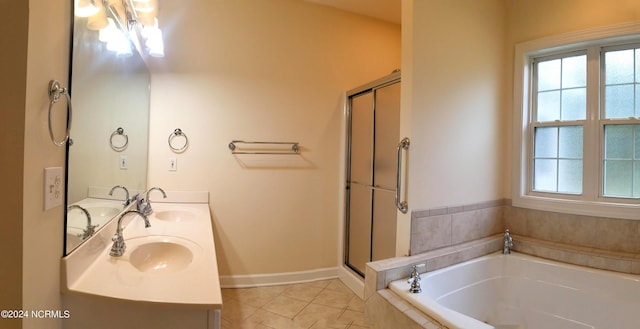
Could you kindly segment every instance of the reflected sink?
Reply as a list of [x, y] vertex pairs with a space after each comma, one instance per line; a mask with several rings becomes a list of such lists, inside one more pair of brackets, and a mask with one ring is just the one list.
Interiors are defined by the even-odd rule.
[[[97, 225], [101, 227], [109, 220], [114, 217], [121, 212], [121, 209], [113, 206], [84, 205], [83, 205], [79, 204], [88, 211], [91, 217], [91, 221], [92, 225]], [[78, 209], [73, 209], [68, 212], [67, 223], [68, 226], [82, 227], [86, 227], [87, 223], [86, 216]]]
[[115, 207], [95, 206], [86, 206], [85, 209], [87, 209], [93, 218], [94, 217], [104, 217], [111, 218], [118, 214], [121, 210], [120, 209]]
[[120, 213], [121, 209], [113, 207], [97, 206], [88, 206], [84, 208], [91, 214], [92, 220], [92, 224], [105, 225], [103, 224]]
[[83, 240], [81, 236], [82, 236], [83, 230], [79, 228], [75, 227], [67, 227], [66, 240], [66, 250], [68, 251], [72, 250], [78, 246]]
[[158, 211], [154, 213], [155, 217], [160, 220], [171, 222], [179, 222], [191, 220], [196, 218], [196, 214], [190, 211], [184, 210], [167, 210], [163, 211]]
[[129, 257], [129, 261], [139, 272], [154, 273], [166, 273], [177, 272], [186, 269], [193, 263], [195, 255], [199, 248], [193, 243], [187, 240], [173, 237], [142, 237], [127, 240], [128, 249], [132, 250]]

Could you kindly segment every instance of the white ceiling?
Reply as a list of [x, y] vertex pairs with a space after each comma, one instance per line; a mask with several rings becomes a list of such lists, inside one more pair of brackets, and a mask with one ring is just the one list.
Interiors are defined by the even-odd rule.
[[401, 24], [401, 0], [306, 0], [304, 1], [312, 2], [317, 4], [329, 6], [355, 13], [380, 19], [386, 21], [398, 24]]

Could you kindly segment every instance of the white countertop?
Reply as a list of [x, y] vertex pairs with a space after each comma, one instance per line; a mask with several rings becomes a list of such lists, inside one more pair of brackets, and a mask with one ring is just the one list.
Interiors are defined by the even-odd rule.
[[[125, 227], [123, 233], [128, 248], [120, 258], [108, 255], [112, 244], [111, 239], [116, 230], [117, 218], [111, 221], [100, 231], [62, 260], [62, 290], [66, 293], [75, 293], [127, 301], [168, 304], [172, 306], [205, 309], [221, 309], [222, 301], [211, 219], [208, 203], [184, 203], [152, 202], [153, 213], [149, 217], [151, 227], [145, 229], [143, 220], [138, 214], [129, 214], [122, 220]], [[193, 254], [193, 259], [187, 267], [174, 272], [156, 271], [141, 272], [129, 262], [129, 257], [138, 245], [144, 242], [163, 241], [173, 241], [189, 247]], [[167, 210], [181, 215], [169, 220], [163, 217]]]

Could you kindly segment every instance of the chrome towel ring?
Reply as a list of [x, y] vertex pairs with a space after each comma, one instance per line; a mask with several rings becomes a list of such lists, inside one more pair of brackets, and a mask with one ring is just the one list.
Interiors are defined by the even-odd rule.
[[[64, 146], [69, 139], [70, 132], [72, 119], [72, 106], [69, 92], [68, 88], [62, 88], [57, 80], [51, 80], [49, 83], [48, 93], [50, 101], [48, 117], [48, 125], [51, 141], [57, 146]], [[52, 114], [54, 105], [59, 101], [61, 94], [66, 96], [67, 104], [67, 116], [66, 133], [64, 138], [60, 141], [56, 141], [53, 131], [52, 122]]]
[[[180, 128], [176, 128], [173, 133], [169, 135], [168, 140], [168, 144], [171, 150], [176, 153], [180, 153], [184, 152], [187, 148], [189, 144], [188, 138]], [[183, 137], [184, 139], [184, 144], [181, 146], [175, 146], [174, 143], [175, 143], [173, 139], [177, 137]]]
[[[127, 148], [128, 144], [128, 135], [124, 133], [124, 129], [122, 127], [119, 127], [111, 134], [110, 139], [110, 145], [113, 150], [117, 152], [121, 152]], [[123, 136], [125, 140], [123, 144], [121, 145], [115, 145], [114, 142], [114, 136]]]

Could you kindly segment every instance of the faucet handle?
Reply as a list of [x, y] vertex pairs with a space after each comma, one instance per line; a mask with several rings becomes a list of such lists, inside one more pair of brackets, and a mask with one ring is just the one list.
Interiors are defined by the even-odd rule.
[[123, 237], [121, 234], [116, 233], [112, 238], [113, 244], [109, 254], [111, 255], [109, 256], [114, 256], [118, 257], [123, 255], [126, 248]]
[[418, 268], [422, 268], [426, 266], [426, 264], [418, 264], [412, 266], [412, 270], [410, 274], [409, 278], [407, 282], [410, 283], [417, 281], [420, 281], [421, 279], [420, 275], [418, 271]]

